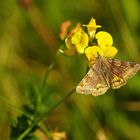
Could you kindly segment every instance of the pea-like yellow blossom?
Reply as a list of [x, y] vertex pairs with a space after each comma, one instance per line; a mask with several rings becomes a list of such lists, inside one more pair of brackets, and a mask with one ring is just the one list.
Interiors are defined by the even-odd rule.
[[93, 39], [95, 35], [97, 28], [101, 28], [103, 26], [97, 25], [96, 24], [96, 20], [93, 18], [91, 18], [91, 19], [88, 24], [89, 25], [82, 25], [87, 27], [87, 29], [90, 39]]
[[86, 58], [87, 56], [89, 66], [90, 66], [96, 62], [98, 55], [99, 53], [102, 57], [103, 55], [103, 53], [102, 48], [101, 50], [99, 46], [90, 46], [85, 49]]
[[101, 46], [106, 45], [107, 46], [111, 46], [113, 43], [113, 39], [111, 35], [107, 32], [103, 31], [98, 32], [95, 36], [95, 37], [97, 40], [98, 45]]
[[71, 39], [72, 44], [75, 45], [76, 48], [78, 53], [84, 53], [84, 49], [88, 46], [89, 39], [87, 33], [82, 30], [80, 30], [74, 34]]
[[88, 60], [90, 67], [93, 63], [97, 62], [96, 61], [99, 54], [101, 57], [111, 58], [114, 57], [117, 53], [118, 50], [114, 47], [112, 46], [113, 42], [112, 36], [108, 33], [103, 31], [99, 31], [101, 32], [98, 32], [95, 36], [97, 40], [98, 46], [91, 46], [86, 48], [85, 51], [86, 56]]
[[65, 54], [69, 56], [71, 56], [75, 55], [76, 51], [76, 47], [72, 44], [71, 39], [72, 38], [67, 38], [65, 39], [65, 43], [67, 47], [68, 48], [64, 51], [64, 55]]
[[118, 51], [115, 47], [111, 46], [101, 46], [101, 48], [103, 52], [103, 57], [109, 58], [113, 58], [117, 53]]
[[101, 31], [97, 33], [95, 37], [96, 37], [97, 41], [98, 44], [103, 51], [103, 57], [105, 57], [109, 58], [114, 57], [117, 53], [117, 49], [111, 45], [113, 45], [113, 39], [111, 35], [107, 32], [103, 31]]
[[65, 39], [65, 43], [67, 48], [67, 50], [63, 51], [61, 50], [62, 53], [64, 53], [69, 56], [72, 56], [76, 53], [80, 53], [80, 54], [84, 53], [85, 48], [88, 46], [89, 39], [87, 33], [85, 32], [81, 29], [79, 29], [79, 30], [69, 37]]

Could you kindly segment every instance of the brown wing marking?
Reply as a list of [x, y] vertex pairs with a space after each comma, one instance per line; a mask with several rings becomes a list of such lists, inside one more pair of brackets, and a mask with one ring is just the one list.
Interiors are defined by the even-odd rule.
[[102, 74], [102, 72], [100, 68], [99, 67], [98, 60], [90, 69], [88, 72], [78, 85], [76, 89], [77, 94], [78, 93], [85, 94], [91, 94], [95, 96], [101, 95], [105, 93], [108, 89], [109, 87], [107, 83]]
[[121, 61], [116, 59], [108, 59], [109, 65], [110, 68], [109, 68], [112, 74], [110, 74], [110, 84], [113, 89], [119, 88], [120, 87], [126, 84], [127, 80], [135, 75], [140, 69], [140, 64], [139, 64], [132, 62]]

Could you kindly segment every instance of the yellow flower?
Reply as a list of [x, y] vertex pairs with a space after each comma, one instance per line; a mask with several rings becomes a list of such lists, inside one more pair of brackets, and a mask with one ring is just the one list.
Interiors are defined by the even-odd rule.
[[101, 50], [99, 46], [90, 46], [85, 49], [86, 58], [87, 56], [89, 66], [92, 66], [96, 61], [99, 53], [102, 57], [103, 55], [103, 53], [102, 48]]
[[69, 56], [73, 56], [76, 52], [81, 54], [84, 53], [85, 48], [88, 46], [89, 39], [87, 33], [85, 32], [81, 29], [78, 30], [78, 31], [73, 34], [73, 35], [65, 39], [65, 43], [67, 48], [67, 50], [63, 51], [61, 49], [61, 53], [62, 52]]
[[87, 33], [82, 30], [79, 30], [79, 31], [75, 33], [71, 39], [72, 44], [75, 45], [76, 48], [78, 53], [84, 53], [84, 49], [88, 46], [89, 39]]
[[[96, 62], [98, 58], [98, 54], [99, 55], [102, 57], [108, 58], [112, 58], [116, 55], [118, 50], [114, 47], [112, 46], [113, 44], [113, 39], [111, 35], [107, 32], [103, 31], [96, 33], [97, 28], [101, 28], [101, 26], [100, 25], [96, 25], [96, 20], [93, 18], [91, 18], [90, 23], [89, 21], [88, 25], [83, 25], [87, 27], [88, 34], [82, 28], [80, 24], [76, 24], [78, 25], [70, 32], [65, 40], [65, 42], [67, 49], [63, 51], [64, 50], [60, 50], [60, 52], [65, 54], [69, 56], [72, 56], [76, 54], [77, 53], [81, 54], [85, 54], [87, 58], [88, 62], [90, 66]], [[97, 41], [97, 44], [96, 45], [92, 45], [91, 43], [96, 43]], [[90, 42], [89, 44], [89, 40], [90, 38]], [[89, 45], [90, 44], [90, 47]]]
[[115, 47], [111, 46], [101, 46], [101, 48], [103, 52], [103, 57], [109, 58], [113, 58], [117, 53], [118, 51]]
[[96, 37], [97, 41], [98, 44], [103, 51], [103, 57], [109, 58], [113, 58], [117, 53], [118, 51], [115, 47], [111, 46], [113, 45], [113, 39], [111, 35], [107, 32], [103, 31], [101, 31], [97, 33], [95, 37]]
[[85, 49], [85, 53], [89, 63], [89, 67], [90, 66], [96, 62], [98, 55], [99, 55], [106, 58], [112, 58], [116, 55], [118, 50], [114, 47], [112, 46], [113, 42], [112, 36], [108, 33], [103, 31], [98, 32], [95, 36], [95, 37], [97, 40], [98, 46], [92, 46], [88, 47]]
[[87, 27], [87, 29], [90, 39], [93, 39], [95, 35], [95, 33], [97, 29], [97, 28], [101, 28], [101, 26], [100, 25], [96, 25], [96, 20], [93, 18], [91, 18], [90, 23], [89, 21], [88, 25], [82, 25]]
[[[75, 55], [76, 51], [76, 47], [72, 44], [71, 39], [72, 38], [67, 38], [66, 37], [65, 42], [67, 49], [64, 51], [63, 51], [65, 55], [70, 56], [71, 56]], [[61, 51], [62, 53], [62, 50]]]

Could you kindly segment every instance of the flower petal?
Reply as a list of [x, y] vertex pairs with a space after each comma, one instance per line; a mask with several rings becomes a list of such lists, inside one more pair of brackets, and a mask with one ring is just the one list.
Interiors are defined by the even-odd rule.
[[111, 46], [102, 46], [102, 50], [103, 50], [104, 57], [111, 58], [112, 58], [116, 55], [118, 51], [115, 47]]
[[68, 49], [73, 48], [73, 44], [71, 42], [71, 38], [66, 38], [65, 41], [66, 46]]
[[63, 51], [62, 49], [60, 52], [63, 53], [68, 56], [72, 56], [75, 55], [76, 51], [76, 47], [71, 43], [71, 38], [66, 38], [65, 41], [66, 46], [68, 49]]
[[73, 36], [72, 35], [71, 42], [74, 46], [75, 44], [76, 49], [77, 47], [77, 52], [80, 53], [84, 53], [84, 49], [87, 47], [89, 40], [87, 33], [86, 33], [82, 30], [77, 31]]
[[88, 25], [82, 25], [84, 26], [88, 27], [87, 28], [88, 33], [90, 37], [90, 38], [94, 38], [95, 34], [97, 28], [101, 28], [101, 26], [100, 25], [96, 25], [96, 20], [93, 18], [91, 18], [90, 23], [89, 21]]
[[81, 54], [84, 53], [85, 47], [86, 46], [78, 45], [74, 47], [76, 47], [77, 48], [77, 52]]
[[87, 33], [86, 33], [82, 30], [77, 31], [72, 37], [71, 40], [72, 44], [76, 45], [80, 45], [87, 46], [88, 45], [88, 41], [89, 41]]
[[88, 60], [92, 61], [90, 60], [95, 60], [98, 56], [98, 54], [102, 56], [103, 56], [103, 52], [101, 48], [98, 46], [91, 46], [89, 47], [88, 47], [85, 49], [85, 53], [88, 59]]
[[112, 46], [113, 42], [113, 38], [112, 37], [109, 33], [104, 31], [101, 31], [97, 33], [96, 36], [97, 41], [99, 46], [103, 46], [106, 45], [108, 46]]
[[70, 28], [71, 23], [71, 22], [72, 21], [68, 20], [66, 21], [61, 24], [59, 36], [61, 40], [64, 40], [66, 38], [68, 31], [69, 26]]

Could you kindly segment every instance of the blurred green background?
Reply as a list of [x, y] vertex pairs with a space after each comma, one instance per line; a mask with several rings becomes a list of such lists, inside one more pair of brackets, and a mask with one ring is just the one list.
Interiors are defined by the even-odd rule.
[[[0, 100], [0, 140], [8, 140], [11, 132], [10, 126], [15, 121], [17, 116], [22, 115], [18, 109], [27, 111], [32, 117], [36, 111], [36, 107], [38, 106], [40, 114], [46, 111], [55, 103], [66, 95], [71, 90], [76, 86], [85, 74], [87, 68], [85, 59], [82, 56], [68, 57], [62, 54], [58, 57], [55, 65], [49, 74], [45, 88], [43, 92], [40, 92], [40, 87], [48, 67], [52, 62], [54, 60], [57, 49], [65, 43], [59, 40], [60, 25], [67, 20], [71, 20], [73, 26], [77, 23], [87, 24], [92, 16], [95, 18], [98, 25], [102, 25], [102, 30], [109, 32], [113, 36], [114, 42], [114, 46], [119, 50], [116, 58], [138, 62], [140, 63], [140, 1], [138, 0], [89, 0], [32, 0], [8, 0], [4, 1], [0, 0], [0, 5], [0, 96], [4, 97], [7, 101]], [[140, 72], [135, 77], [128, 81], [127, 85], [117, 90], [110, 90], [102, 96], [94, 97], [91, 95], [86, 96], [75, 93], [71, 96], [62, 104], [49, 114], [46, 120], [43, 121], [44, 127], [48, 124], [53, 132], [57, 128], [59, 132], [65, 131], [68, 140], [136, 140], [140, 140]], [[41, 94], [43, 100], [38, 101]], [[40, 140], [48, 140], [45, 137]]]

